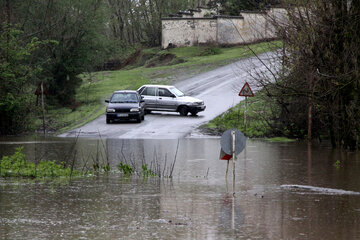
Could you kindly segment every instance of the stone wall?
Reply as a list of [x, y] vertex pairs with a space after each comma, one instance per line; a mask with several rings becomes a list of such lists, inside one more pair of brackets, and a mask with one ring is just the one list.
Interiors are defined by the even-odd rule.
[[[285, 9], [271, 9], [261, 12], [242, 12], [240, 16], [222, 16], [189, 18], [188, 16], [184, 17], [162, 18], [162, 48], [177, 47], [200, 45], [235, 45], [256, 42], [266, 39], [271, 39], [276, 38], [276, 33], [274, 28], [271, 24], [271, 19], [275, 17], [284, 19], [285, 13]], [[197, 12], [197, 16], [201, 15], [201, 13]]]
[[191, 46], [205, 44], [216, 44], [217, 36], [216, 38], [217, 28], [217, 23], [216, 19], [210, 18], [191, 18], [193, 19], [185, 18], [173, 18], [169, 19], [162, 19], [162, 48], [166, 48], [170, 46], [174, 46], [178, 47], [185, 46]]

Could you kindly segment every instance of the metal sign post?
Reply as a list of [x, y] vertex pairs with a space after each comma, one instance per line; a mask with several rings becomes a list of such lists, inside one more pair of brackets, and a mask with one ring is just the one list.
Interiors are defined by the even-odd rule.
[[239, 91], [239, 96], [244, 96], [245, 98], [244, 116], [244, 129], [246, 132], [246, 120], [247, 104], [247, 97], [254, 97], [254, 94], [251, 89], [249, 84], [246, 81], [245, 83], [240, 92]]
[[233, 182], [232, 187], [233, 195], [235, 195], [235, 164], [236, 156], [242, 152], [245, 147], [246, 141], [245, 135], [236, 129], [231, 129], [226, 131], [222, 134], [221, 141], [221, 150], [220, 159], [223, 160], [227, 160], [227, 165], [225, 178], [226, 180], [226, 189], [228, 192], [228, 186], [227, 182], [229, 165], [229, 161], [232, 157], [233, 175]]
[[244, 115], [244, 130], [246, 133], [246, 118], [247, 104], [247, 96], [245, 96], [245, 100]]
[[235, 144], [236, 140], [235, 131], [233, 130], [231, 131], [232, 139], [232, 155], [233, 171], [233, 184], [232, 188], [233, 192], [233, 195], [235, 195], [235, 157], [236, 159], [235, 150]]

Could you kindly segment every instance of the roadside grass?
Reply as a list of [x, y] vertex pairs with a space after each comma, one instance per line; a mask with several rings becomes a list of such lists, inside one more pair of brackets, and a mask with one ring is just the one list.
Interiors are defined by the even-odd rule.
[[215, 135], [221, 135], [225, 130], [235, 128], [242, 132], [248, 137], [257, 137], [261, 138], [269, 136], [271, 134], [271, 130], [265, 119], [269, 112], [269, 110], [266, 105], [257, 94], [255, 97], [248, 98], [247, 102], [246, 121], [246, 128], [245, 130], [244, 120], [245, 100], [240, 102], [240, 103], [227, 111], [221, 114], [212, 120], [208, 123], [200, 126], [200, 130], [201, 130], [208, 134]]
[[201, 131], [207, 134], [214, 135], [221, 135], [225, 131], [229, 129], [237, 129], [242, 132], [243, 132], [246, 137], [255, 138], [263, 138], [267, 141], [272, 142], [292, 142], [297, 140], [284, 137], [274, 137], [276, 134], [276, 130], [269, 126], [273, 123], [270, 117], [272, 114], [269, 104], [264, 99], [262, 96], [262, 91], [258, 91], [254, 97], [249, 97], [247, 101], [246, 122], [246, 130], [245, 127], [244, 120], [245, 100], [242, 101], [234, 107], [223, 113], [207, 123], [199, 127]]
[[[55, 108], [47, 109], [46, 117], [48, 130], [58, 134], [83, 125], [95, 119], [105, 113], [105, 104], [104, 100], [110, 97], [113, 91], [127, 89], [135, 90], [142, 85], [151, 83], [162, 84], [173, 84], [176, 82], [216, 68], [230, 63], [235, 61], [253, 56], [253, 52], [259, 54], [275, 50], [283, 46], [280, 41], [260, 43], [247, 46], [239, 46], [224, 48], [220, 48], [210, 52], [214, 52], [214, 55], [203, 55], [204, 52], [209, 52], [208, 46], [200, 46], [180, 48], [175, 48], [164, 50], [156, 48], [142, 50], [149, 54], [162, 54], [169, 53], [177, 56], [171, 61], [180, 62], [177, 64], [168, 63], [168, 65], [148, 68], [143, 66], [132, 68], [130, 66], [125, 69], [113, 71], [104, 71], [87, 73], [82, 75], [83, 82], [76, 94], [77, 104], [72, 108]], [[36, 124], [41, 127], [41, 119], [39, 119]], [[259, 132], [253, 135], [261, 135]], [[181, 59], [181, 61], [176, 61], [176, 59]]]

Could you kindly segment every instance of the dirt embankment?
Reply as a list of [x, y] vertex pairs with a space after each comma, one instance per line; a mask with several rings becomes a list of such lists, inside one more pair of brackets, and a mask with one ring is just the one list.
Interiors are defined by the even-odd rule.
[[185, 62], [185, 60], [177, 57], [173, 54], [169, 53], [145, 53], [141, 50], [137, 50], [135, 53], [128, 57], [123, 59], [119, 58], [114, 58], [107, 61], [101, 66], [97, 67], [99, 71], [118, 70], [126, 68], [132, 68], [144, 66], [148, 68], [151, 67], [155, 67], [172, 65]]

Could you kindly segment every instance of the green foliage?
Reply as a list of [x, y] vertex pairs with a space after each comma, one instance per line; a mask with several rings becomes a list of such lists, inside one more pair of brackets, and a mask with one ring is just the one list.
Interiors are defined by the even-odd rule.
[[142, 173], [144, 177], [148, 177], [149, 176], [154, 177], [158, 175], [150, 169], [148, 168], [147, 164], [143, 164], [145, 165], [142, 165]]
[[33, 178], [56, 177], [61, 177], [80, 176], [81, 172], [72, 169], [64, 166], [64, 164], [56, 164], [55, 161], [42, 161], [37, 164], [26, 161], [25, 154], [22, 153], [22, 146], [16, 149], [14, 154], [10, 156], [5, 156], [1, 159], [0, 166], [0, 177], [18, 177]]
[[119, 165], [118, 164], [118, 169], [126, 176], [131, 176], [134, 172], [134, 170], [130, 165], [122, 163], [121, 161]]
[[32, 84], [36, 76], [41, 70], [39, 67], [31, 63], [31, 54], [43, 43], [36, 38], [32, 38], [30, 42], [25, 42], [23, 39], [23, 32], [19, 30], [17, 26], [3, 24], [0, 28], [0, 77], [1, 81], [0, 96], [0, 134], [13, 134], [27, 130], [31, 124], [32, 118], [32, 114], [35, 110], [34, 107], [34, 88]]
[[11, 5], [13, 7], [12, 12], [16, 13], [17, 17], [21, 23], [26, 34], [31, 34], [36, 36], [42, 40], [55, 40], [58, 44], [45, 47], [38, 50], [37, 53], [32, 55], [33, 61], [41, 63], [43, 68], [47, 70], [38, 77], [47, 83], [50, 95], [51, 103], [57, 103], [68, 106], [74, 103], [75, 99], [76, 89], [81, 85], [81, 78], [77, 77], [81, 73], [94, 70], [94, 67], [100, 64], [107, 57], [107, 53], [111, 51], [105, 34], [106, 30], [105, 24], [107, 17], [105, 6], [102, 1], [94, 0], [79, 0], [77, 1], [67, 0], [55, 1], [50, 4], [46, 1], [37, 1], [31, 5], [30, 2], [24, 1]]
[[218, 47], [208, 47], [204, 49], [203, 52], [200, 53], [200, 56], [204, 56], [215, 55], [222, 53], [221, 49]]
[[69, 35], [68, 39], [54, 32], [50, 32], [48, 37], [59, 41], [59, 46], [49, 52], [50, 56], [54, 56], [52, 64], [49, 67], [53, 76], [52, 81], [49, 81], [50, 85], [50, 90], [55, 96], [58, 101], [63, 105], [71, 105], [75, 100], [76, 89], [81, 85], [81, 79], [78, 74], [88, 71], [93, 70], [95, 66], [101, 63], [105, 56], [106, 41], [101, 34], [103, 32], [102, 25], [104, 24], [102, 16], [102, 8], [97, 1], [77, 1], [74, 7], [74, 1], [64, 4], [64, 0], [52, 10], [61, 13], [60, 18], [67, 14], [66, 21], [62, 29], [63, 34]]
[[332, 165], [338, 169], [341, 167], [341, 163], [340, 160], [338, 160]]
[[112, 169], [110, 165], [106, 164], [103, 166], [102, 167], [103, 171], [107, 173], [111, 171], [111, 169]]
[[246, 130], [244, 124], [244, 109], [245, 101], [243, 101], [239, 104], [213, 119], [209, 123], [202, 126], [200, 128], [209, 133], [218, 135], [228, 129], [234, 128], [239, 130], [249, 137], [268, 137], [274, 135], [274, 131], [270, 126], [267, 118], [270, 112], [269, 106], [266, 105], [266, 103], [256, 96], [248, 99], [246, 117]]

